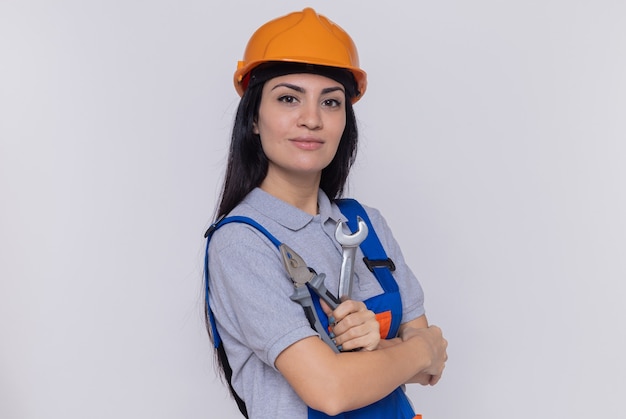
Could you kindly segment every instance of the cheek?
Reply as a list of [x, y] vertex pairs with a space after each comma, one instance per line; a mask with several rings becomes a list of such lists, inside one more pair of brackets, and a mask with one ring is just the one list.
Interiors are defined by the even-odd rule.
[[280, 136], [280, 130], [276, 123], [267, 123], [267, 120], [260, 120], [256, 125], [256, 133], [259, 137], [261, 148], [266, 156], [273, 155], [274, 151], [272, 151], [278, 147]]
[[259, 110], [256, 120], [253, 125], [255, 133], [262, 136], [271, 136], [271, 133], [276, 131], [280, 120], [276, 114], [267, 109], [267, 106], [262, 106]]
[[346, 119], [345, 115], [341, 118], [339, 118], [334, 127], [335, 133], [335, 135], [337, 139], [337, 144], [340, 141], [345, 131], [346, 127]]

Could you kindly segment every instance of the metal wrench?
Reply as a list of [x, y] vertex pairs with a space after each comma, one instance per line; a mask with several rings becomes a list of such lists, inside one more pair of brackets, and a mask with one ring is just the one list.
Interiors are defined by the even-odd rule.
[[339, 221], [336, 228], [335, 235], [336, 240], [342, 245], [342, 263], [339, 282], [338, 296], [341, 301], [351, 298], [354, 266], [356, 255], [356, 251], [360, 244], [364, 241], [368, 234], [368, 228], [366, 223], [361, 217], [357, 217], [358, 225], [358, 229], [354, 234], [348, 235], [344, 233], [344, 228], [345, 222]]

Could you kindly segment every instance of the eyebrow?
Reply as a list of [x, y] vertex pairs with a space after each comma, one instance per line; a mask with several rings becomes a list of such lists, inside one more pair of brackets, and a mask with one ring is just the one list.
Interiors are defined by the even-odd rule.
[[[271, 89], [274, 90], [279, 87], [286, 87], [290, 89], [294, 90], [300, 93], [305, 93], [305, 89], [299, 86], [293, 84], [287, 83], [280, 83], [278, 84]], [[332, 87], [324, 88], [321, 93], [323, 94], [327, 94], [336, 91], [341, 91], [345, 93], [343, 87], [339, 86], [334, 86]]]

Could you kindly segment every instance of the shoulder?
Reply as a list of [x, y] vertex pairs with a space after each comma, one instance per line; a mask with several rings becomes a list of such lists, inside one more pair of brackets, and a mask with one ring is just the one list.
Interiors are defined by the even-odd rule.
[[225, 217], [225, 220], [237, 220], [237, 221], [225, 223], [220, 223], [220, 227], [213, 232], [209, 246], [213, 249], [219, 249], [235, 247], [244, 247], [265, 248], [272, 249], [276, 247], [272, 242], [273, 234], [266, 229], [272, 225], [272, 220], [268, 219], [262, 212], [258, 211], [258, 207], [263, 207], [263, 202], [258, 202], [261, 195], [253, 191]]
[[249, 255], [262, 255], [269, 256], [279, 254], [277, 247], [272, 241], [272, 236], [268, 236], [260, 229], [254, 226], [244, 222], [231, 222], [221, 226], [214, 231], [209, 244], [209, 255], [222, 254], [230, 259], [238, 257], [242, 253]]

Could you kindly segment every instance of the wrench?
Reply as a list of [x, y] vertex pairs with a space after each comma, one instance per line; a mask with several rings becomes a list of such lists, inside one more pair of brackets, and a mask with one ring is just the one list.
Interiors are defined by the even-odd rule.
[[339, 282], [338, 296], [341, 301], [351, 298], [352, 287], [353, 283], [353, 274], [356, 255], [356, 251], [360, 244], [364, 241], [368, 234], [368, 228], [366, 223], [361, 217], [357, 217], [358, 225], [358, 229], [354, 234], [348, 235], [344, 233], [344, 228], [345, 222], [339, 221], [336, 228], [335, 235], [336, 240], [342, 245], [342, 263]]

